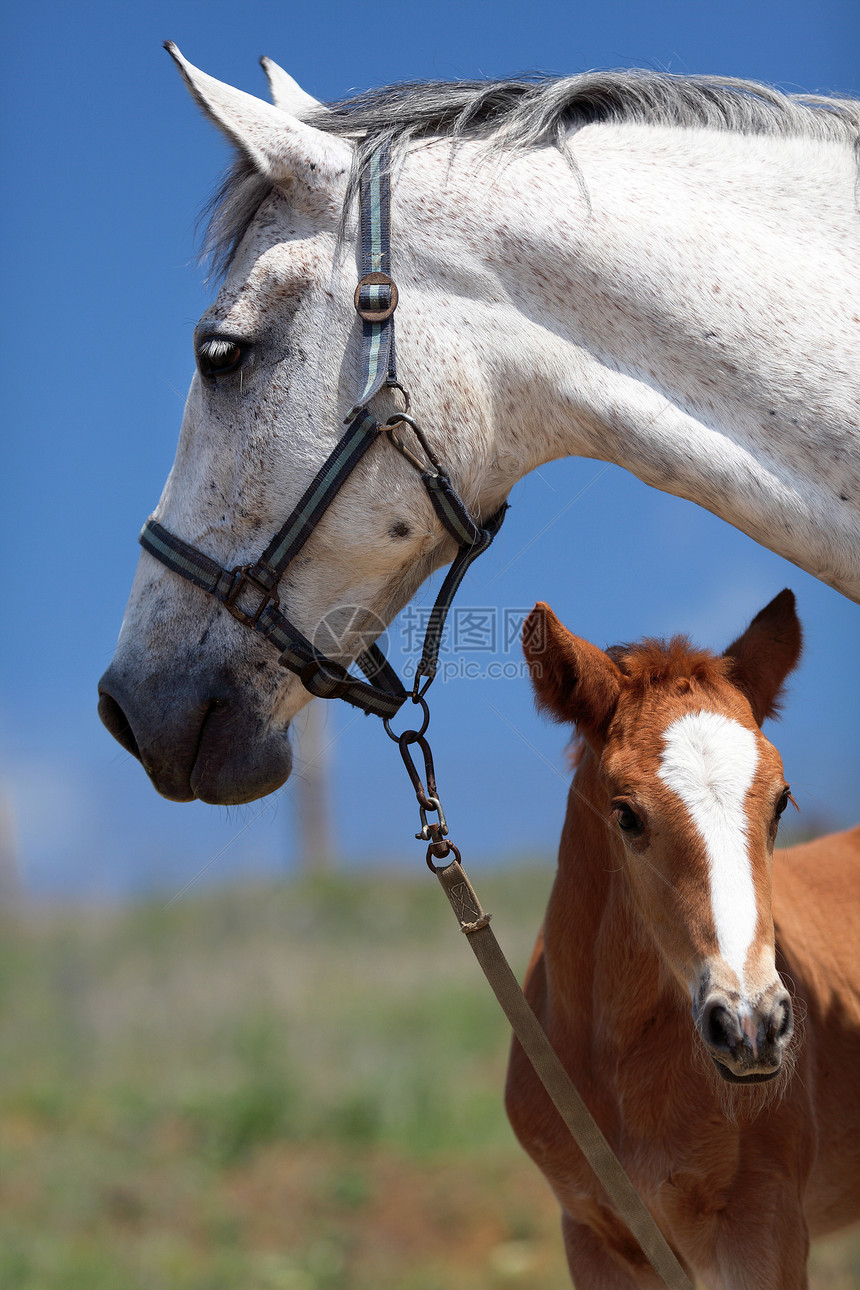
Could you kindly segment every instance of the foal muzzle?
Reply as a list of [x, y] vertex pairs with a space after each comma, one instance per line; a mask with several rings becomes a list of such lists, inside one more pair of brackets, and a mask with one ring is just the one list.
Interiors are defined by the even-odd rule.
[[789, 994], [781, 984], [770, 989], [754, 1004], [736, 994], [715, 990], [707, 994], [700, 1009], [694, 1009], [694, 1018], [698, 1032], [721, 1077], [732, 1083], [752, 1083], [768, 1081], [778, 1075], [794, 1029], [793, 1009]]

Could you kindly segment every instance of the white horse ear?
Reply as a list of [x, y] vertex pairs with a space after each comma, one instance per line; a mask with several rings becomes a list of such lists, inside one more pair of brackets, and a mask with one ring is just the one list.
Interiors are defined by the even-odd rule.
[[263, 55], [260, 62], [268, 80], [272, 101], [276, 107], [301, 120], [317, 111], [326, 110], [320, 102], [304, 91], [288, 73], [272, 60]]
[[164, 45], [176, 63], [193, 96], [206, 114], [230, 141], [241, 149], [258, 169], [276, 184], [298, 179], [312, 189], [343, 174], [351, 165], [351, 147], [346, 142], [307, 125], [282, 109], [210, 77], [189, 63], [171, 41]]

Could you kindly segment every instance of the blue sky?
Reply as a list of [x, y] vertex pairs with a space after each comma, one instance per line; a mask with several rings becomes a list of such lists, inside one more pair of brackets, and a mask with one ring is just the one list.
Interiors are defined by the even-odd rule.
[[[853, 2], [665, 3], [450, 3], [224, 3], [36, 3], [6, 14], [3, 48], [4, 297], [4, 618], [0, 712], [0, 792], [14, 819], [22, 873], [33, 892], [109, 896], [157, 886], [172, 893], [193, 879], [227, 881], [288, 868], [296, 860], [294, 790], [241, 809], [167, 803], [155, 795], [138, 764], [114, 744], [95, 717], [96, 683], [112, 652], [137, 557], [136, 531], [155, 503], [171, 463], [192, 365], [190, 333], [211, 295], [195, 258], [195, 217], [228, 158], [224, 144], [193, 106], [161, 43], [172, 38], [197, 66], [252, 93], [266, 94], [258, 56], [268, 53], [320, 99], [401, 78], [496, 76], [530, 70], [566, 73], [596, 66], [636, 66], [752, 77], [793, 89], [859, 94], [860, 9]], [[461, 605], [486, 611], [477, 638], [538, 598], [547, 599], [573, 630], [599, 643], [686, 631], [702, 644], [722, 647], [785, 584], [796, 590], [807, 637], [806, 657], [774, 736], [805, 816], [844, 825], [857, 819], [860, 609], [704, 512], [598, 463], [568, 460], [519, 485], [504, 533], [461, 590]], [[455, 678], [436, 683], [432, 732], [440, 786], [455, 837], [469, 861], [553, 853], [565, 807], [564, 733], [535, 717], [527, 682], [519, 675], [490, 680]], [[414, 806], [396, 751], [373, 720], [330, 704], [325, 716], [336, 793], [335, 828], [343, 859], [420, 864]], [[517, 673], [518, 650], [472, 653], [481, 670], [491, 659]], [[393, 657], [404, 662], [405, 635], [393, 632]]]

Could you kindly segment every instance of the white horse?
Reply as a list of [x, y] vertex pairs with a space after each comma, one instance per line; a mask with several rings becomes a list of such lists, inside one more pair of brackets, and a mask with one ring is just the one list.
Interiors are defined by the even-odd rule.
[[[212, 218], [211, 249], [227, 276], [195, 331], [196, 364], [174, 466], [155, 515], [164, 526], [229, 568], [257, 557], [331, 450], [357, 393], [359, 328], [352, 302], [356, 277], [355, 165], [381, 140], [393, 142], [392, 273], [398, 285], [398, 365], [417, 416], [476, 519], [491, 516], [520, 477], [550, 459], [575, 454], [615, 462], [660, 489], [694, 500], [845, 594], [860, 601], [860, 325], [857, 162], [860, 103], [790, 96], [748, 82], [642, 73], [590, 73], [556, 81], [395, 86], [324, 109], [266, 59], [274, 106], [201, 74], [170, 47], [195, 99], [240, 152]], [[247, 801], [278, 788], [291, 769], [285, 729], [309, 697], [298, 679], [278, 666], [275, 652], [212, 599], [143, 553], [114, 659], [102, 682], [100, 710], [109, 729], [140, 759], [159, 791], [174, 800]], [[387, 623], [454, 548], [410, 466], [382, 440], [363, 459], [282, 581], [281, 602], [306, 636], [344, 616], [341, 662], [363, 649], [361, 622]], [[378, 420], [397, 409], [399, 396], [389, 391], [373, 401]]]

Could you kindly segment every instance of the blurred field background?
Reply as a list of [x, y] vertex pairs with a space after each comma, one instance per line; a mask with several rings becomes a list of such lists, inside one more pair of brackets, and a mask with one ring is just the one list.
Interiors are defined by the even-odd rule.
[[[257, 95], [266, 92], [257, 57], [270, 53], [322, 99], [395, 80], [631, 66], [755, 77], [793, 90], [858, 92], [858, 5], [841, 0], [725, 0], [717, 5], [641, 0], [405, 4], [378, 0], [372, 9], [335, 0], [301, 9], [270, 0], [113, 3], [34, 0], [7, 8], [1, 52], [5, 169], [3, 350], [9, 371], [3, 482], [6, 546], [49, 575], [51, 630], [0, 633], [0, 1180], [0, 1290], [567, 1290], [555, 1202], [509, 1131], [502, 1108], [507, 1028], [435, 882], [415, 860], [391, 882], [359, 865], [371, 826], [377, 855], [399, 857], [416, 809], [385, 734], [329, 705], [331, 851], [349, 876], [281, 883], [273, 876], [298, 863], [295, 787], [244, 812], [163, 801], [96, 722], [94, 680], [109, 660], [137, 555], [135, 536], [168, 471], [192, 364], [191, 332], [210, 295], [195, 264], [194, 216], [228, 158], [220, 140], [191, 105], [160, 43], [169, 36], [206, 71]], [[779, 740], [805, 820], [856, 816], [858, 683], [857, 608], [699, 509], [594, 462], [569, 460], [544, 468], [519, 487], [505, 533], [459, 601], [506, 615], [545, 597], [573, 627], [598, 643], [685, 631], [704, 644], [724, 645], [781, 586], [796, 588], [807, 635], [806, 657]], [[436, 682], [433, 742], [449, 815], [467, 855], [548, 854], [560, 830], [566, 774], [557, 733], [542, 735], [525, 681]], [[549, 871], [475, 871], [476, 885], [517, 971], [524, 967], [552, 878]], [[815, 1290], [860, 1287], [860, 1246], [849, 1238], [815, 1252]], [[190, 891], [173, 904], [151, 893], [161, 883], [173, 893], [195, 875], [223, 883], [266, 873], [270, 884]], [[93, 560], [58, 560], [58, 537], [84, 533]], [[393, 630], [394, 661], [405, 661], [408, 637]]]
[[[7, 1290], [540, 1290], [566, 1290], [567, 1280], [554, 1200], [508, 1129], [501, 1102], [508, 1038], [504, 1021], [434, 880], [425, 872], [410, 876], [354, 871], [346, 876], [192, 894], [172, 904], [154, 899], [124, 907], [26, 907], [5, 912], [0, 943], [0, 1286]], [[549, 867], [474, 874], [476, 886], [518, 973], [524, 968], [551, 882]], [[816, 1250], [812, 1284], [816, 1290], [847, 1290], [860, 1284], [860, 1242], [849, 1237]]]

